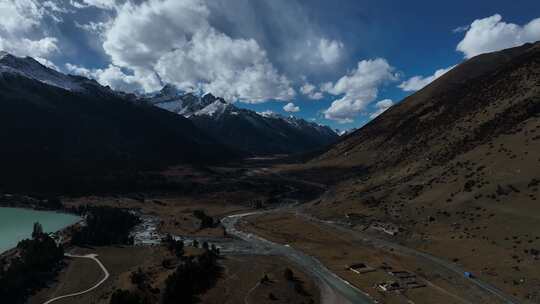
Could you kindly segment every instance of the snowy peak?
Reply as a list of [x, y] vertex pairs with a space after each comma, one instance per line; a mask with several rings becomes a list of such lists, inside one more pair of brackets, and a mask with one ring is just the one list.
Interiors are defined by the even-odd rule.
[[276, 113], [272, 111], [268, 110], [268, 111], [261, 112], [257, 112], [257, 114], [265, 118], [277, 118], [283, 117], [277, 113]]
[[227, 111], [235, 108], [234, 106], [228, 103], [222, 98], [218, 98], [210, 94], [206, 94], [202, 97], [198, 96], [193, 93], [184, 93], [172, 85], [166, 85], [161, 91], [152, 97], [147, 98], [147, 102], [161, 108], [187, 117], [205, 115], [210, 116], [221, 115]]
[[337, 136], [336, 132], [332, 129], [330, 127], [313, 122], [307, 121], [303, 119], [295, 117], [296, 116], [290, 116], [285, 118], [286, 121], [295, 128], [299, 130], [309, 130], [309, 129], [317, 131], [318, 133], [325, 134], [329, 136]]
[[166, 84], [160, 91], [152, 93], [145, 94], [141, 96], [140, 97], [144, 99], [150, 99], [155, 102], [153, 103], [165, 102], [175, 100], [182, 96], [186, 93], [178, 89], [173, 85], [169, 84]]
[[0, 51], [0, 60], [2, 60], [5, 56], [10, 55], [10, 54], [4, 51]]
[[162, 88], [162, 89], [159, 94], [160, 94], [163, 96], [167, 96], [172, 97], [180, 95], [182, 95], [183, 92], [177, 89], [174, 85], [168, 84]]
[[241, 116], [256, 124], [264, 125], [263, 121], [278, 121], [287, 124], [295, 129], [302, 131], [307, 129], [333, 136], [338, 136], [331, 128], [313, 122], [309, 122], [303, 119], [292, 116], [287, 117], [271, 111], [267, 111], [259, 113], [244, 109], [240, 109], [221, 98], [208, 93], [201, 97], [191, 93], [184, 93], [172, 85], [167, 85], [152, 97], [146, 99], [147, 102], [161, 108], [184, 116], [188, 118], [199, 116], [209, 116], [216, 119], [221, 117], [226, 114], [230, 116]]
[[52, 86], [58, 87], [70, 91], [84, 91], [89, 87], [91, 87], [103, 89], [97, 82], [83, 77], [78, 76], [66, 75], [43, 65], [36, 60], [30, 57], [18, 57], [3, 51], [0, 51], [0, 75], [5, 74], [17, 75], [36, 80]]
[[198, 111], [193, 114], [197, 116], [204, 115], [215, 117], [213, 116], [219, 116], [223, 115], [226, 111], [235, 107], [221, 99], [217, 99], [217, 100], [211, 103], [205, 107]]
[[144, 102], [181, 115], [189, 119], [197, 126], [213, 136], [219, 141], [234, 149], [254, 155], [263, 155], [297, 153], [316, 149], [334, 142], [338, 136], [331, 128], [291, 116], [287, 117], [270, 111], [259, 113], [247, 109], [239, 108], [223, 99], [210, 94], [199, 96], [192, 93], [179, 93], [174, 86], [165, 86], [161, 91], [149, 97], [143, 98]]
[[324, 133], [330, 135], [337, 135], [337, 133], [333, 130], [327, 126], [321, 125], [317, 123], [304, 120], [304, 119], [293, 116], [284, 116], [280, 114], [270, 111], [266, 111], [264, 112], [257, 112], [258, 115], [264, 118], [283, 121], [292, 127], [298, 130], [305, 130], [310, 129], [315, 130], [321, 133]]
[[237, 108], [223, 99], [224, 98], [218, 98], [209, 93], [202, 97], [201, 104], [202, 108], [198, 111], [193, 114], [196, 115], [205, 115], [214, 117], [215, 116], [222, 116], [225, 112], [230, 111], [236, 110]]
[[0, 52], [0, 73], [6, 73], [17, 74], [25, 77], [34, 79], [44, 83], [68, 90], [82, 90], [82, 87], [73, 79], [71, 77], [49, 68], [43, 65], [31, 57], [20, 58], [5, 52]]
[[343, 130], [337, 129], [335, 131], [338, 135], [344, 137], [342, 136], [346, 136], [353, 133], [358, 129], [356, 128], [350, 128], [352, 129], [347, 129]]

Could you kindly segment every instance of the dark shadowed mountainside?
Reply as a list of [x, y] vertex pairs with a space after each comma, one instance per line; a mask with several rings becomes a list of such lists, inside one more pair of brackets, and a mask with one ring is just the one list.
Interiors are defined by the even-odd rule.
[[[124, 174], [141, 170], [156, 169], [167, 165], [185, 163], [200, 164], [230, 160], [236, 153], [218, 143], [188, 120], [180, 116], [155, 107], [133, 103], [126, 98], [88, 79], [60, 74], [45, 67], [30, 58], [18, 58], [4, 53], [0, 62], [0, 139], [2, 146], [0, 153], [0, 187], [35, 189], [53, 182], [72, 184], [80, 178], [84, 180], [102, 177], [115, 172]], [[30, 74], [27, 69], [16, 69], [22, 66], [28, 66], [28, 62], [32, 68]]]
[[339, 137], [331, 128], [291, 116], [286, 117], [273, 113], [257, 113], [253, 111], [240, 108], [222, 99], [209, 94], [200, 97], [190, 93], [185, 94], [176, 90], [171, 86], [166, 86], [159, 93], [145, 100], [145, 102], [184, 116], [189, 119], [198, 127], [210, 134], [217, 140], [233, 149], [242, 151], [247, 154], [255, 156], [265, 155], [302, 153], [323, 148], [335, 142]]

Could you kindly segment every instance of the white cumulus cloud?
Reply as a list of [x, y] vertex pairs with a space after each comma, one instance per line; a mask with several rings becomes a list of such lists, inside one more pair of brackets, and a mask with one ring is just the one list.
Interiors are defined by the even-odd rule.
[[[342, 41], [323, 38], [316, 36], [304, 40], [294, 43], [295, 47], [287, 53], [289, 64], [297, 68], [302, 68], [306, 70], [318, 70], [331, 68], [337, 65], [343, 57], [345, 47]], [[291, 45], [286, 48], [293, 48]]]
[[287, 103], [283, 108], [284, 111], [291, 113], [295, 113], [300, 111], [300, 107], [295, 105], [294, 103]]
[[57, 7], [52, 8], [51, 1], [42, 2], [35, 0], [0, 0], [0, 49], [11, 53], [18, 56], [30, 56], [45, 59], [53, 53], [58, 51], [57, 38], [46, 35], [43, 28], [43, 21], [45, 17], [51, 17]]
[[280, 75], [268, 60], [264, 51], [260, 47], [255, 40], [233, 39], [211, 28], [204, 32], [197, 32], [185, 46], [163, 56], [159, 60], [156, 66], [157, 71], [164, 81], [171, 83], [184, 90], [196, 89], [206, 92], [210, 92], [229, 100], [239, 100], [251, 103], [263, 102], [271, 99], [288, 100], [295, 96], [289, 82], [284, 76]]
[[300, 87], [300, 92], [304, 95], [313, 100], [319, 100], [323, 98], [324, 98], [324, 96], [322, 92], [317, 91], [317, 90], [316, 86], [310, 83], [306, 83]]
[[85, 24], [81, 24], [76, 21], [75, 22], [75, 26], [83, 30], [96, 35], [103, 40], [104, 36], [104, 34], [109, 26], [110, 26], [110, 23], [106, 22], [94, 22], [92, 21]]
[[149, 0], [139, 4], [128, 2], [116, 8], [116, 15], [103, 32], [103, 48], [110, 57], [114, 66], [133, 71], [135, 77], [142, 76], [141, 85], [145, 90], [157, 90], [161, 84], [152, 78], [159, 76], [159, 80], [174, 84], [181, 89], [212, 93], [232, 101], [238, 100], [255, 103], [270, 100], [289, 100], [295, 96], [295, 92], [287, 78], [278, 71], [268, 59], [266, 51], [253, 39], [233, 38], [210, 25], [210, 11], [205, 0]]
[[466, 26], [461, 26], [457, 27], [452, 30], [453, 33], [461, 33], [466, 32], [468, 31], [470, 27], [469, 25], [464, 25]]
[[333, 64], [337, 62], [340, 58], [344, 47], [342, 42], [335, 40], [329, 40], [322, 38], [319, 43], [318, 48], [319, 54], [322, 60], [326, 64]]
[[14, 32], [25, 32], [40, 24], [40, 22], [44, 15], [44, 11], [36, 1], [30, 0], [21, 0], [17, 1], [9, 0], [0, 0], [0, 27], [4, 31], [13, 33]]
[[392, 100], [389, 99], [385, 99], [380, 101], [375, 104], [376, 110], [376, 111], [370, 114], [370, 119], [373, 119], [377, 117], [383, 113], [395, 104], [394, 103]]
[[457, 50], [463, 53], [466, 58], [470, 58], [483, 53], [491, 52], [521, 45], [528, 42], [534, 42], [540, 40], [540, 18], [536, 18], [523, 26], [502, 21], [502, 15], [496, 14], [486, 18], [475, 20], [467, 31], [464, 38], [457, 46]]
[[119, 67], [111, 64], [107, 67], [103, 69], [89, 69], [68, 63], [64, 66], [69, 73], [94, 79], [103, 85], [109, 86], [118, 90], [130, 92], [138, 91], [138, 92], [151, 90], [151, 88], [159, 87], [159, 79], [154, 75], [145, 73], [145, 71], [138, 70], [134, 70], [133, 74], [127, 74]]
[[337, 81], [335, 84], [329, 83], [323, 85], [323, 90], [333, 95], [342, 95], [344, 96], [332, 102], [331, 106], [324, 112], [325, 118], [343, 123], [351, 122], [366, 106], [377, 98], [379, 90], [379, 86], [388, 81], [396, 80], [397, 78], [392, 71], [394, 70], [385, 59], [380, 58], [372, 60], [365, 60], [358, 62], [357, 68]]
[[95, 7], [103, 9], [106, 9], [110, 10], [116, 8], [118, 4], [116, 0], [70, 0], [70, 4], [74, 7], [78, 9], [90, 7]]
[[447, 68], [437, 70], [434, 74], [426, 77], [420, 76], [415, 76], [401, 83], [398, 87], [404, 91], [409, 92], [417, 91], [423, 88], [446, 73], [454, 68], [456, 66], [452, 66]]

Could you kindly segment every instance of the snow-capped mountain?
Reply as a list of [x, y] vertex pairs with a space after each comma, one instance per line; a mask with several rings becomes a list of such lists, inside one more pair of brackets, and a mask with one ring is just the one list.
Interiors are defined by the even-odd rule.
[[97, 179], [114, 173], [158, 168], [185, 163], [210, 163], [230, 160], [242, 156], [216, 140], [206, 132], [197, 127], [190, 120], [155, 107], [134, 102], [129, 95], [114, 91], [86, 78], [66, 75], [48, 68], [29, 58], [21, 58], [2, 53], [0, 61], [0, 136], [2, 143], [0, 162], [0, 184], [17, 186], [36, 185], [31, 181], [55, 184], [63, 189], [70, 188], [65, 182], [76, 187], [78, 179], [85, 181]]
[[[17, 57], [5, 52], [0, 52], [0, 81], [9, 87], [9, 83], [21, 82], [29, 87], [38, 86], [34, 90], [38, 91], [34, 100], [43, 100], [44, 104], [52, 102], [45, 98], [47, 87], [60, 89], [64, 91], [61, 95], [70, 96], [74, 98], [85, 98], [95, 101], [99, 101], [113, 99], [138, 106], [142, 103], [153, 105], [165, 110], [179, 114], [184, 118], [188, 118], [202, 133], [212, 135], [213, 139], [227, 146], [227, 150], [236, 150], [248, 155], [277, 154], [285, 154], [303, 152], [320, 148], [334, 142], [338, 137], [336, 133], [329, 128], [297, 118], [277, 115], [262, 115], [250, 110], [242, 109], [210, 94], [202, 96], [177, 90], [174, 86], [165, 86], [159, 93], [140, 96], [114, 91], [108, 87], [102, 86], [95, 81], [81, 76], [67, 75], [43, 65], [33, 58], [27, 57]], [[76, 102], [72, 102], [57, 107], [72, 107]], [[146, 107], [139, 107], [140, 112]], [[69, 100], [68, 96], [61, 100]], [[158, 110], [164, 114], [170, 115], [163, 111]]]
[[342, 137], [345, 136], [346, 136], [353, 133], [357, 130], [359, 130], [356, 128], [353, 128], [344, 130], [337, 129], [335, 130], [338, 135]]
[[95, 81], [82, 77], [70, 75], [66, 75], [43, 65], [36, 60], [30, 57], [17, 57], [6, 52], [0, 51], [0, 75], [9, 74], [14, 74], [29, 78], [70, 91], [85, 91], [90, 86], [97, 88], [100, 87]]
[[218, 116], [224, 113], [233, 107], [222, 98], [217, 98], [210, 94], [200, 97], [192, 93], [185, 93], [176, 89], [173, 85], [166, 85], [160, 92], [146, 99], [147, 102], [166, 110], [188, 117], [195, 115], [199, 115]]
[[181, 115], [191, 120], [198, 126], [214, 136], [219, 140], [232, 147], [253, 154], [265, 154], [298, 153], [320, 148], [333, 142], [339, 137], [331, 128], [291, 116], [287, 117], [274, 113], [267, 112], [261, 113], [239, 108], [221, 98], [208, 94], [201, 96], [191, 93], [186, 93], [178, 90], [173, 86], [167, 85], [159, 92], [151, 96], [144, 97], [144, 102]]

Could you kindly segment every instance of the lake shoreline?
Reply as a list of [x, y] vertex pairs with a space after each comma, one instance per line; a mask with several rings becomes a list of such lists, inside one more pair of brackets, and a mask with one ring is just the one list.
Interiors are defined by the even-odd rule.
[[[2, 208], [6, 209], [23, 210], [35, 212], [52, 213], [60, 215], [65, 216], [73, 217], [73, 223], [67, 225], [59, 229], [53, 228], [49, 233], [61, 236], [64, 241], [69, 234], [70, 234], [72, 229], [81, 223], [84, 219], [79, 215], [75, 213], [71, 212], [67, 209], [54, 209], [56, 210], [37, 208], [31, 208], [33, 207], [28, 205], [22, 204], [17, 205], [11, 204], [0, 204], [0, 209]], [[21, 240], [18, 240], [17, 244], [15, 244], [13, 246], [2, 251], [0, 251], [0, 259], [9, 259], [13, 257], [17, 254], [17, 245]], [[41, 222], [38, 220], [32, 220], [32, 222]], [[23, 238], [28, 240], [31, 236]]]
[[[56, 198], [58, 203], [51, 204], [52, 199], [41, 199], [33, 197], [28, 195], [10, 194], [2, 193], [4, 194], [0, 194], [0, 207], [15, 208], [29, 209], [39, 211], [55, 211], [59, 210], [64, 209], [62, 203]], [[57, 208], [61, 206], [63, 208]]]

